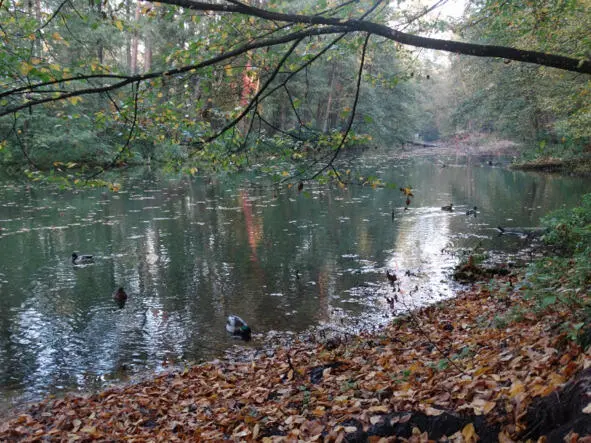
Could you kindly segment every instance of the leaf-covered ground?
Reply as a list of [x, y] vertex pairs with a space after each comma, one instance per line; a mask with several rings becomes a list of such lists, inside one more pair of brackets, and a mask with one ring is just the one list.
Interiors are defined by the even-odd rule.
[[452, 441], [515, 441], [523, 434], [525, 413], [534, 398], [550, 394], [591, 363], [591, 355], [566, 338], [560, 327], [568, 312], [548, 312], [535, 316], [523, 300], [518, 287], [508, 285], [510, 277], [503, 280], [509, 291], [490, 293], [486, 286], [480, 286], [440, 305], [426, 308], [397, 321], [378, 333], [330, 343], [299, 342], [245, 362], [215, 361], [125, 387], [115, 388], [90, 396], [72, 396], [44, 401], [0, 423], [0, 441], [88, 441], [97, 439], [111, 441], [364, 441], [426, 441], [448, 435]]

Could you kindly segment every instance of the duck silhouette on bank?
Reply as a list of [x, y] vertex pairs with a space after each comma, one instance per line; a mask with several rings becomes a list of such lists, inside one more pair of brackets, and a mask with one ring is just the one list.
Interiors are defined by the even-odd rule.
[[248, 342], [251, 338], [251, 329], [248, 325], [243, 319], [236, 315], [229, 315], [227, 319], [226, 330], [234, 336], [239, 337]]
[[389, 270], [386, 270], [386, 276], [391, 285], [394, 285], [397, 280], [397, 277], [395, 273], [393, 271], [391, 274]]
[[78, 254], [74, 252], [71, 257], [72, 257], [72, 264], [74, 265], [78, 265], [89, 264], [94, 263], [94, 259], [92, 255], [78, 255]]
[[453, 212], [453, 204], [451, 203], [448, 205], [443, 206], [440, 208], [444, 211], [451, 212]]
[[122, 302], [126, 301], [128, 297], [123, 287], [119, 287], [116, 291], [114, 291], [112, 296], [114, 300], [118, 302]]
[[128, 296], [123, 287], [119, 287], [118, 289], [113, 292], [112, 296], [113, 300], [117, 303], [120, 309], [123, 309], [127, 300]]

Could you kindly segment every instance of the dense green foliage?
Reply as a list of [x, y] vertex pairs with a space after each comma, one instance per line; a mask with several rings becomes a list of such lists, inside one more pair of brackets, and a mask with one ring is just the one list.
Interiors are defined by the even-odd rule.
[[[268, 81], [285, 53], [286, 45], [255, 50], [205, 69], [172, 76], [161, 76], [147, 82], [134, 82], [124, 88], [96, 95], [84, 95], [19, 111], [12, 118], [0, 118], [0, 130], [3, 135], [0, 160], [4, 164], [27, 164], [35, 170], [62, 164], [103, 167], [135, 162], [161, 161], [174, 166], [232, 168], [279, 157], [292, 161], [309, 157], [315, 163], [339, 143], [352, 110], [360, 61], [361, 36], [347, 36], [341, 39], [318, 37], [303, 42], [284, 62], [273, 83], [273, 93], [260, 98], [254, 108], [257, 120], [253, 126], [254, 116], [245, 118], [220, 137], [209, 140], [243, 111], [261, 85]], [[92, 87], [104, 76], [143, 74], [196, 64], [264, 35], [278, 32], [276, 23], [238, 15], [224, 16], [197, 14], [166, 5], [104, 2], [56, 2], [52, 0], [24, 3], [19, 0], [7, 0], [0, 7], [1, 38], [7, 50], [0, 53], [0, 89], [10, 91], [38, 82], [49, 82], [46, 86], [25, 95], [13, 93], [0, 98], [3, 107], [52, 96], [51, 82], [62, 77], [81, 77], [80, 81], [59, 88]], [[411, 77], [407, 52], [372, 38], [368, 45], [358, 107], [348, 145], [371, 144], [388, 145], [410, 139], [422, 124], [420, 104], [414, 97], [421, 84]], [[343, 16], [364, 14], [373, 2], [363, 2], [337, 9]], [[324, 3], [299, 1], [297, 7], [303, 13], [317, 13]], [[394, 17], [388, 9], [383, 8], [371, 18], [383, 23]], [[293, 2], [271, 5], [278, 10], [294, 10]]]
[[[583, 154], [591, 142], [591, 81], [588, 76], [574, 75], [553, 69], [530, 65], [525, 65], [497, 59], [472, 60], [462, 56], [454, 58], [450, 74], [456, 79], [453, 87], [458, 99], [451, 114], [447, 133], [459, 130], [491, 132], [523, 142], [526, 146], [533, 147], [527, 154], [531, 157], [555, 155], [561, 157]], [[548, 0], [540, 1], [520, 0], [507, 3], [494, 0], [472, 1], [466, 20], [458, 25], [462, 35], [470, 39], [477, 39], [483, 43], [533, 48], [541, 52], [550, 52], [589, 58], [591, 51], [591, 37], [587, 30], [591, 28], [591, 3], [587, 0]]]
[[543, 238], [546, 244], [554, 249], [554, 253], [535, 262], [528, 271], [525, 282], [529, 286], [528, 295], [536, 299], [541, 312], [552, 308], [567, 309], [573, 314], [562, 325], [572, 338], [581, 341], [586, 345], [590, 344], [591, 332], [591, 301], [589, 297], [591, 286], [591, 263], [588, 259], [591, 255], [591, 194], [587, 194], [583, 198], [581, 205], [572, 209], [564, 209], [553, 212], [543, 218], [542, 222], [548, 229]]

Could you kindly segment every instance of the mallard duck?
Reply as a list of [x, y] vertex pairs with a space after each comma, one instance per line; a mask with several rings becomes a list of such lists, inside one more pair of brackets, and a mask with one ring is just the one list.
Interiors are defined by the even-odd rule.
[[127, 295], [123, 288], [124, 287], [120, 287], [115, 291], [114, 291], [112, 296], [115, 301], [122, 302], [126, 300], [128, 296]]
[[94, 259], [92, 255], [78, 255], [76, 252], [72, 253], [72, 264], [77, 265], [87, 264], [94, 263]]
[[234, 336], [238, 336], [244, 340], [247, 341], [251, 339], [251, 329], [245, 321], [236, 315], [229, 315], [227, 319], [226, 330]]
[[473, 215], [476, 217], [477, 213], [477, 207], [475, 206], [474, 205], [473, 209], [469, 209], [466, 211], [466, 215], [468, 216]]
[[453, 205], [451, 202], [450, 204], [442, 207], [440, 208], [444, 211], [452, 212], [453, 210]]

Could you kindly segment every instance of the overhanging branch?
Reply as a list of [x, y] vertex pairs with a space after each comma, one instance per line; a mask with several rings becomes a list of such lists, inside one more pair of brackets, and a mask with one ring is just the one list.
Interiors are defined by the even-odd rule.
[[460, 42], [450, 40], [422, 37], [399, 31], [384, 25], [363, 20], [345, 20], [337, 18], [315, 15], [311, 16], [295, 14], [288, 14], [271, 11], [242, 4], [211, 4], [199, 1], [185, 0], [161, 0], [160, 2], [193, 10], [240, 14], [281, 22], [333, 26], [338, 26], [343, 32], [344, 28], [350, 32], [361, 32], [379, 35], [390, 40], [406, 45], [480, 57], [500, 58], [536, 64], [580, 73], [591, 74], [591, 61], [587, 59], [580, 59], [558, 55], [519, 49], [510, 47]]
[[[21, 110], [46, 103], [60, 101], [73, 97], [85, 95], [102, 93], [118, 89], [130, 84], [168, 76], [183, 74], [209, 66], [215, 65], [223, 61], [240, 55], [254, 49], [269, 47], [300, 40], [306, 37], [338, 33], [343, 28], [335, 27], [323, 27], [321, 28], [313, 28], [247, 44], [199, 63], [165, 71], [155, 72], [132, 76], [113, 76], [109, 78], [121, 78], [120, 81], [107, 85], [80, 89], [61, 94], [29, 101], [21, 104], [6, 107], [0, 110], [0, 117], [14, 113]], [[66, 78], [50, 82], [52, 84], [58, 84], [75, 81], [81, 81], [98, 76], [80, 76], [73, 78]], [[18, 88], [19, 92], [39, 89], [39, 84], [33, 84], [26, 87]], [[17, 90], [14, 90], [3, 93], [6, 97]]]

